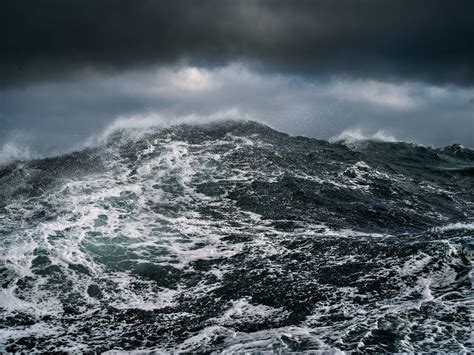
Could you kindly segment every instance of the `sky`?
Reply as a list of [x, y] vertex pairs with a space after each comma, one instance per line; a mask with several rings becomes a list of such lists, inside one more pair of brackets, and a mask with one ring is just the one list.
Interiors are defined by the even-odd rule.
[[152, 0], [4, 0], [0, 5], [0, 154], [20, 157], [28, 155], [52, 155], [75, 149], [112, 127], [157, 124], [171, 124], [189, 120], [200, 122], [224, 118], [257, 120], [289, 134], [328, 139], [361, 137], [405, 141], [440, 147], [455, 143], [474, 148], [474, 2], [469, 0], [448, 1], [396, 0], [239, 0], [166, 1]]

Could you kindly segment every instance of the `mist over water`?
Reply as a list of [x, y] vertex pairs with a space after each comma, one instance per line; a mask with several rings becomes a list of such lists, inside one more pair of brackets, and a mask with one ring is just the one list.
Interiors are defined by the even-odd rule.
[[154, 127], [142, 120], [121, 121], [82, 150], [51, 158], [32, 160], [10, 148], [0, 148], [12, 157], [0, 166], [0, 278], [3, 287], [0, 296], [0, 350], [5, 351], [76, 351], [141, 350], [210, 352], [217, 351], [305, 351], [309, 350], [383, 352], [433, 351], [460, 352], [472, 350], [474, 182], [474, 151], [455, 145], [439, 149], [398, 142], [382, 133], [367, 138], [360, 132], [348, 132], [330, 142], [284, 134], [258, 123], [247, 121], [220, 121], [196, 125], [189, 117], [187, 123]]

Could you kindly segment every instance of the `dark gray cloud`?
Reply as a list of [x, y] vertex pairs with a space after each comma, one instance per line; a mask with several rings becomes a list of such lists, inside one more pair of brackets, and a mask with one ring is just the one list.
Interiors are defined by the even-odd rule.
[[246, 61], [260, 70], [320, 76], [337, 74], [355, 78], [374, 78], [383, 80], [422, 81], [439, 84], [473, 85], [474, 81], [474, 2], [470, 0], [399, 0], [395, 1], [363, 0], [316, 0], [306, 1], [256, 0], [248, 1], [204, 0], [200, 1], [118, 0], [5, 0], [0, 2], [0, 86], [81, 74], [87, 68], [104, 72], [114, 72], [153, 65], [174, 63], [181, 61], [195, 65], [216, 66], [237, 61]]
[[474, 148], [474, 42], [474, 0], [416, 0], [202, 0], [198, 1], [176, 0], [2, 0], [0, 4], [0, 158], [56, 154], [80, 147], [85, 140], [119, 121], [131, 124], [164, 120], [171, 124], [189, 115], [204, 120], [222, 115], [231, 118], [248, 118], [262, 121], [284, 132], [321, 138], [342, 137], [382, 137], [440, 146], [458, 142]]

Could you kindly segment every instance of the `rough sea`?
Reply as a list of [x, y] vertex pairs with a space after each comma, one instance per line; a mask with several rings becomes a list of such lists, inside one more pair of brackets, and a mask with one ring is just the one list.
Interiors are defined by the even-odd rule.
[[163, 352], [297, 352], [304, 351], [339, 352], [473, 352], [474, 276], [474, 151], [457, 145], [437, 149], [408, 143], [369, 140], [332, 142], [288, 135], [254, 122], [227, 121], [218, 123], [171, 126], [167, 128], [129, 129], [117, 130], [98, 146], [51, 158], [10, 162], [0, 167], [0, 351], [23, 352], [75, 351], [94, 352], [137, 350]]

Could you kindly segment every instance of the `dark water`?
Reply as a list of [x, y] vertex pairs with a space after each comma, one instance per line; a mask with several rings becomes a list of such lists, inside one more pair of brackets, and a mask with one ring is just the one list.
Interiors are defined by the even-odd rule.
[[1, 238], [0, 351], [42, 351], [57, 350], [96, 351], [141, 349], [163, 351], [298, 351], [311, 350], [381, 352], [432, 351], [460, 352], [472, 350], [474, 219], [474, 151], [458, 146], [436, 149], [401, 143], [374, 142], [335, 143], [286, 135], [253, 122], [225, 122], [206, 125], [116, 132], [100, 147], [56, 158], [14, 163], [0, 168], [0, 234]]

